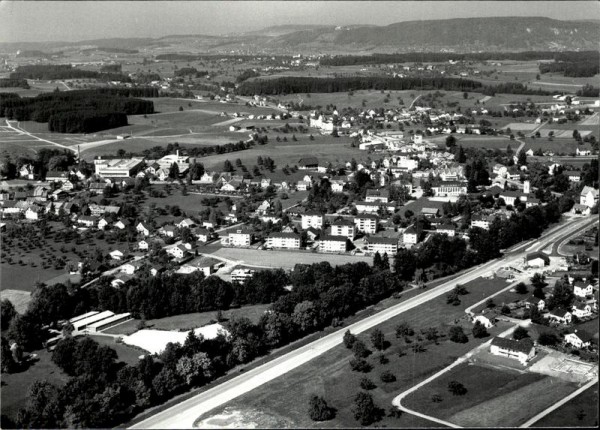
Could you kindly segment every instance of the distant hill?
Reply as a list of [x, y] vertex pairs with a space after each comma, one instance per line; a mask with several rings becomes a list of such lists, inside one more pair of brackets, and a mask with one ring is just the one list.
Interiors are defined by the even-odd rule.
[[596, 22], [578, 21], [564, 21], [535, 17], [496, 17], [492, 18], [474, 18], [402, 22], [380, 27], [363, 27], [328, 31], [324, 29], [306, 30], [287, 34], [276, 39], [271, 43], [289, 47], [307, 45], [331, 45], [341, 47], [352, 47], [356, 49], [372, 49], [380, 51], [382, 47], [391, 47], [399, 51], [434, 51], [444, 49], [463, 51], [483, 50], [490, 51], [507, 51], [563, 49], [597, 49], [600, 38], [600, 28]]
[[438, 20], [408, 21], [384, 26], [362, 25], [340, 26], [292, 24], [273, 26], [251, 32], [212, 36], [204, 35], [172, 35], [156, 38], [116, 38], [92, 40], [77, 42], [46, 42], [0, 43], [0, 53], [20, 50], [39, 50], [47, 52], [52, 49], [85, 47], [90, 48], [97, 47], [133, 50], [143, 48], [150, 49], [169, 46], [174, 52], [185, 51], [200, 53], [220, 53], [240, 50], [247, 53], [254, 52], [283, 54], [296, 53], [347, 53], [449, 51], [457, 52], [498, 51], [598, 50], [598, 42], [600, 38], [600, 28], [598, 20], [564, 21], [538, 17], [493, 17]]

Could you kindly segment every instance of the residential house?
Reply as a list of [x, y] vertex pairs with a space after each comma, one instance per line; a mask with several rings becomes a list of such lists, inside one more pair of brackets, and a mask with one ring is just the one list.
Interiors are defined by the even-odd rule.
[[185, 257], [188, 253], [188, 251], [185, 246], [181, 245], [177, 245], [167, 249], [166, 253], [177, 259], [181, 259]]
[[107, 219], [103, 217], [98, 222], [98, 229], [103, 230], [108, 226], [110, 226], [110, 220]]
[[196, 225], [196, 223], [192, 220], [189, 218], [185, 218], [177, 224], [177, 227], [182, 228], [190, 228]]
[[535, 356], [535, 348], [530, 338], [526, 338], [519, 341], [500, 337], [495, 337], [492, 341], [490, 347], [490, 353], [494, 355], [502, 356], [517, 360], [524, 365]]
[[572, 345], [574, 347], [579, 349], [586, 348], [590, 347], [593, 340], [593, 335], [587, 331], [581, 330], [576, 330], [569, 333], [564, 336], [564, 340], [566, 344]]
[[532, 307], [537, 307], [537, 308], [540, 312], [544, 310], [546, 304], [545, 300], [534, 296], [530, 297], [524, 301], [526, 309], [527, 308], [528, 309]]
[[488, 313], [484, 314], [480, 314], [473, 317], [473, 324], [477, 323], [478, 322], [482, 325], [487, 329], [488, 329], [492, 328], [495, 324], [496, 320], [495, 315], [494, 313]]
[[44, 212], [42, 207], [35, 205], [31, 205], [25, 212], [25, 218], [29, 220], [39, 220], [42, 216], [43, 212]]
[[175, 237], [177, 234], [177, 227], [176, 227], [172, 225], [165, 225], [158, 230], [159, 234], [160, 234], [167, 237]]
[[209, 241], [211, 237], [211, 233], [208, 229], [199, 227], [192, 230], [192, 232], [196, 237], [198, 241], [203, 242], [205, 243]]
[[109, 253], [110, 257], [115, 260], [121, 260], [124, 258], [124, 254], [122, 251], [118, 250], [113, 250], [113, 251]]
[[590, 305], [586, 303], [582, 302], [577, 302], [573, 304], [572, 309], [572, 315], [573, 315], [579, 318], [586, 318], [591, 316], [592, 314], [592, 309]]
[[356, 233], [356, 228], [355, 224], [351, 221], [346, 219], [338, 219], [331, 224], [331, 236], [343, 236], [347, 237], [351, 241], [355, 239]]
[[206, 278], [216, 272], [223, 263], [219, 260], [211, 257], [201, 256], [181, 266], [177, 273], [182, 273], [187, 274], [199, 271], [203, 273]]
[[92, 216], [94, 215], [88, 216], [82, 215], [77, 219], [77, 223], [85, 226], [86, 227], [95, 227], [100, 219], [96, 216]]
[[597, 204], [599, 199], [599, 190], [593, 188], [589, 186], [584, 186], [580, 194], [580, 204], [587, 206], [591, 208]]
[[375, 234], [377, 231], [378, 221], [378, 217], [374, 215], [363, 214], [361, 215], [357, 215], [354, 219], [354, 223], [358, 231], [367, 234]]
[[317, 229], [321, 229], [324, 224], [324, 215], [316, 212], [308, 212], [301, 215], [301, 226], [303, 230], [305, 230], [312, 227]]
[[120, 229], [118, 230], [122, 230], [126, 228], [130, 225], [129, 221], [126, 219], [119, 219], [114, 225], [114, 227]]
[[567, 177], [571, 183], [579, 183], [581, 180], [581, 171], [565, 170], [567, 171], [563, 171], [563, 175]]
[[439, 217], [441, 211], [437, 208], [423, 207], [421, 210], [421, 214], [427, 218], [434, 218]]
[[414, 225], [410, 226], [404, 230], [403, 235], [403, 243], [408, 246], [412, 246], [418, 243], [420, 238], [420, 233]]
[[256, 270], [239, 268], [234, 270], [231, 273], [231, 282], [242, 283], [243, 283], [247, 280], [252, 278]]
[[225, 245], [231, 246], [246, 247], [250, 246], [253, 240], [253, 234], [250, 230], [244, 229], [238, 229], [234, 231], [231, 231], [226, 235], [222, 237], [222, 243]]
[[291, 232], [286, 233], [282, 232], [275, 232], [268, 235], [265, 245], [267, 248], [278, 249], [300, 249], [301, 245], [301, 238], [298, 234]]
[[377, 202], [384, 203], [388, 203], [389, 201], [389, 190], [368, 189], [366, 193], [365, 202], [372, 203]]
[[330, 181], [331, 187], [331, 191], [334, 193], [341, 193], [345, 190], [344, 189], [345, 182], [340, 180], [332, 180]]
[[125, 273], [129, 275], [132, 275], [142, 267], [144, 263], [141, 261], [131, 261], [121, 266], [121, 272]]
[[376, 202], [356, 201], [355, 205], [357, 212], [362, 213], [375, 214], [382, 210], [390, 213], [394, 212], [395, 208], [395, 204], [391, 203]]
[[593, 287], [591, 283], [582, 281], [575, 281], [573, 284], [573, 292], [576, 297], [585, 298], [592, 295], [593, 293]]
[[348, 248], [348, 238], [341, 236], [335, 236], [325, 235], [319, 240], [318, 249], [319, 252], [333, 253], [346, 252]]
[[46, 175], [46, 181], [51, 182], [64, 182], [68, 180], [69, 178], [69, 172], [57, 171], [48, 171]]
[[442, 234], [444, 234], [450, 237], [455, 237], [456, 233], [456, 228], [454, 225], [450, 224], [440, 224], [435, 231], [435, 233]]
[[574, 204], [570, 212], [570, 213], [574, 215], [578, 215], [589, 216], [591, 213], [591, 209], [589, 206], [577, 203], [575, 204]]
[[136, 227], [136, 231], [142, 234], [147, 237], [148, 236], [150, 235], [150, 231], [141, 221]]
[[386, 237], [370, 236], [366, 239], [367, 245], [367, 254], [374, 254], [378, 253], [383, 256], [385, 254], [391, 257], [398, 252], [398, 238], [390, 237]]
[[556, 308], [543, 316], [551, 321], [562, 324], [570, 324], [572, 320], [572, 314], [568, 310], [560, 308]]

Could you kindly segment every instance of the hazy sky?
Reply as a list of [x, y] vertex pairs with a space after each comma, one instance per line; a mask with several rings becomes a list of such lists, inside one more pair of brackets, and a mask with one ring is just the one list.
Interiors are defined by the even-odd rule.
[[156, 37], [173, 34], [219, 34], [254, 30], [273, 25], [286, 24], [329, 24], [333, 25], [366, 24], [384, 25], [407, 20], [436, 19], [485, 16], [542, 16], [564, 20], [583, 19], [600, 19], [600, 3], [593, 1], [465, 1], [420, 2], [388, 1], [189, 1], [147, 1], [98, 1], [94, 2], [72, 1], [18, 1], [0, 0], [0, 42], [31, 41], [71, 41], [111, 37]]

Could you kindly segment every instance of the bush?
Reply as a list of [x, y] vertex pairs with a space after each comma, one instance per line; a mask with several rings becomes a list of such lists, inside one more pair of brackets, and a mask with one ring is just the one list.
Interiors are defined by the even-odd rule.
[[557, 335], [556, 335], [552, 333], [542, 333], [539, 335], [538, 342], [539, 344], [545, 346], [553, 346], [559, 343], [561, 341], [560, 340]]
[[346, 348], [351, 349], [356, 341], [356, 336], [354, 336], [348, 329], [344, 334], [343, 338], [343, 342], [346, 347]]
[[457, 381], [452, 381], [448, 383], [448, 389], [453, 395], [457, 396], [461, 396], [466, 394], [468, 390], [464, 386], [463, 384]]
[[395, 376], [391, 371], [387, 370], [383, 372], [382, 372], [380, 376], [380, 380], [385, 383], [390, 383], [396, 381], [396, 377]]
[[526, 285], [522, 282], [521, 282], [517, 284], [515, 288], [515, 292], [518, 294], [524, 295], [528, 293], [528, 289]]
[[436, 393], [431, 396], [431, 401], [434, 403], [439, 403], [443, 400], [441, 395]]
[[513, 339], [516, 340], [521, 340], [525, 338], [529, 337], [529, 333], [528, 333], [527, 329], [524, 328], [520, 326], [518, 327], [517, 327], [513, 333]]
[[489, 336], [489, 334], [487, 330], [484, 325], [477, 321], [474, 326], [472, 330], [473, 336], [476, 338], [481, 338]]
[[371, 424], [381, 419], [385, 411], [376, 406], [371, 395], [365, 392], [359, 392], [354, 399], [354, 405], [352, 409], [355, 418], [361, 425], [366, 426]]
[[360, 387], [365, 390], [371, 390], [376, 388], [377, 387], [371, 379], [364, 377], [366, 378], [362, 378], [360, 382]]
[[335, 409], [329, 406], [323, 397], [313, 395], [310, 400], [309, 405], [309, 414], [310, 418], [314, 421], [327, 421], [333, 419], [335, 416]]
[[363, 359], [352, 359], [351, 361], [350, 359], [350, 364], [352, 371], [360, 372], [363, 373], [367, 373], [371, 371], [372, 369], [372, 365], [365, 360]]
[[449, 333], [449, 338], [452, 342], [459, 343], [466, 343], [468, 342], [468, 338], [464, 332], [462, 327], [460, 326], [454, 326], [450, 328]]
[[371, 352], [365, 345], [362, 341], [358, 340], [356, 340], [353, 345], [352, 347], [352, 351], [355, 357], [358, 358], [365, 358], [369, 356]]

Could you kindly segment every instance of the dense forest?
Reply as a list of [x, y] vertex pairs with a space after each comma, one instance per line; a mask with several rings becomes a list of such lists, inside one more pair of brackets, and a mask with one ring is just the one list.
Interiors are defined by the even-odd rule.
[[80, 90], [65, 92], [57, 92], [42, 94], [36, 97], [23, 98], [13, 93], [0, 94], [0, 117], [22, 121], [48, 122], [50, 131], [73, 133], [87, 133], [127, 125], [127, 115], [154, 113], [154, 103], [150, 101], [134, 98], [134, 95], [142, 95], [154, 93], [155, 89], [133, 88], [106, 89]]
[[598, 51], [585, 51], [581, 52], [569, 51], [565, 52], [543, 51], [529, 51], [527, 52], [503, 52], [463, 53], [422, 52], [389, 54], [376, 54], [360, 56], [344, 55], [322, 58], [319, 63], [324, 66], [340, 66], [370, 64], [375, 64], [437, 62], [460, 61], [502, 61], [507, 60], [524, 61], [547, 60], [553, 59], [557, 61], [565, 61], [565, 57], [569, 58], [569, 61], [581, 61], [585, 60], [598, 62]]
[[208, 71], [202, 70], [197, 70], [196, 68], [192, 67], [184, 67], [179, 69], [175, 70], [174, 75], [176, 77], [191, 76], [200, 77], [205, 76], [209, 74]]
[[0, 88], [18, 88], [29, 89], [30, 87], [26, 79], [16, 79], [4, 78], [0, 78]]
[[485, 86], [480, 82], [468, 79], [433, 77], [415, 77], [403, 78], [381, 77], [353, 77], [331, 78], [293, 77], [283, 77], [278, 79], [244, 81], [236, 90], [238, 94], [246, 96], [257, 94], [264, 94], [271, 95], [301, 93], [326, 93], [362, 90], [437, 90], [480, 92], [487, 95], [494, 95], [495, 93], [547, 95], [552, 93], [540, 90], [533, 90], [522, 84], [509, 82], [497, 85]]
[[35, 79], [46, 80], [69, 79], [96, 79], [104, 81], [111, 81], [132, 82], [129, 77], [120, 73], [101, 72], [78, 69], [69, 64], [61, 65], [25, 65], [17, 67], [16, 71], [10, 74], [10, 79]]

